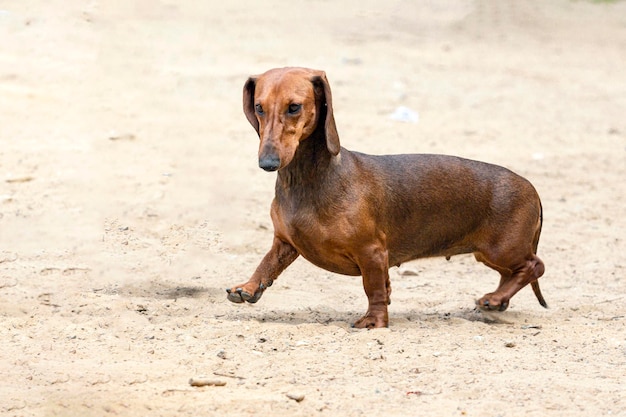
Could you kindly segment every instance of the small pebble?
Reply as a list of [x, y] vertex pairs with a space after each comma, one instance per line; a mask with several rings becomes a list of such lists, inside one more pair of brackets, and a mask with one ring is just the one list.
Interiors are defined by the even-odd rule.
[[299, 394], [287, 393], [286, 395], [288, 398], [297, 402], [299, 402], [303, 401], [305, 397], [303, 394]]
[[399, 268], [398, 271], [399, 275], [404, 276], [418, 276], [418, 272], [414, 269], [403, 267], [401, 268]]
[[136, 139], [135, 135], [133, 134], [128, 133], [124, 134], [118, 134], [114, 133], [109, 136], [109, 140], [114, 141], [132, 141]]
[[208, 386], [224, 386], [226, 385], [226, 381], [210, 379], [203, 377], [198, 377], [194, 378], [190, 378], [189, 383], [191, 386], [197, 387]]

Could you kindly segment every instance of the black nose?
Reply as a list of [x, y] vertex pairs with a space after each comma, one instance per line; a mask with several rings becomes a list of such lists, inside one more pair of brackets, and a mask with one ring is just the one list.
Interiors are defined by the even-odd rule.
[[278, 157], [273, 155], [269, 155], [271, 156], [266, 156], [259, 159], [259, 167], [266, 171], [270, 172], [278, 170], [280, 166], [280, 161]]

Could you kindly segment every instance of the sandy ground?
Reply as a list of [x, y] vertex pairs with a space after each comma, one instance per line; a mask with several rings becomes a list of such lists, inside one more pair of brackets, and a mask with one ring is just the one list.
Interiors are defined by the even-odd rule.
[[[292, 1], [238, 2], [216, 1], [32, 1], [0, 1], [0, 412], [8, 416], [194, 415], [351, 416], [414, 416], [626, 415], [626, 218], [626, 2], [550, 1]], [[529, 288], [518, 293], [507, 312], [488, 317], [473, 309], [475, 299], [496, 288], [498, 275], [467, 256], [416, 261], [390, 271], [394, 293], [389, 330], [355, 331], [349, 325], [366, 311], [366, 300], [359, 278], [334, 275], [298, 259], [255, 306], [226, 302], [224, 288], [246, 280], [270, 245], [272, 235], [269, 209], [275, 176], [257, 169], [257, 138], [241, 111], [241, 89], [247, 76], [287, 64], [325, 69], [332, 87], [337, 124], [344, 147], [370, 153], [432, 152], [454, 154], [507, 166], [533, 181], [543, 199], [545, 220], [539, 253], [548, 268], [540, 283], [550, 308], [540, 308]], [[419, 114], [419, 123], [396, 121], [389, 117], [401, 105]], [[187, 381], [203, 376], [227, 385], [193, 388]]]

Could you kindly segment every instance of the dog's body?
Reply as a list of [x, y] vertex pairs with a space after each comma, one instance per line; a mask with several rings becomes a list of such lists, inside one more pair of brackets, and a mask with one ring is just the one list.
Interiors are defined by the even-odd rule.
[[477, 301], [479, 308], [505, 311], [511, 297], [530, 282], [540, 303], [546, 307], [537, 280], [544, 272], [544, 264], [536, 255], [542, 220], [542, 207], [536, 191], [528, 181], [503, 167], [445, 155], [396, 155], [376, 156], [353, 152], [340, 147], [333, 114], [330, 88], [323, 72], [299, 68], [273, 69], [258, 77], [250, 77], [244, 88], [244, 110], [248, 119], [260, 135], [259, 166], [268, 171], [277, 170], [276, 195], [270, 210], [275, 232], [273, 246], [248, 282], [227, 290], [229, 300], [236, 302], [256, 302], [282, 271], [300, 255], [318, 266], [333, 272], [349, 275], [361, 275], [369, 303], [368, 313], [354, 324], [361, 328], [388, 326], [387, 305], [390, 301], [389, 267], [417, 258], [474, 253], [477, 260], [498, 271], [502, 275], [498, 289]]

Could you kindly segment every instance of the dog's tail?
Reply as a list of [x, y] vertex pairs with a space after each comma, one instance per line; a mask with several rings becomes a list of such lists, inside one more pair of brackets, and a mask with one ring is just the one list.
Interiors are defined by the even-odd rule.
[[[538, 278], [531, 282], [531, 287], [541, 306], [548, 309], [548, 306], [541, 292], [539, 285]], [[539, 225], [534, 237], [533, 244], [533, 250], [536, 255], [537, 252], [538, 244], [543, 222], [543, 211], [542, 207], [541, 202], [539, 202], [540, 206]]]

